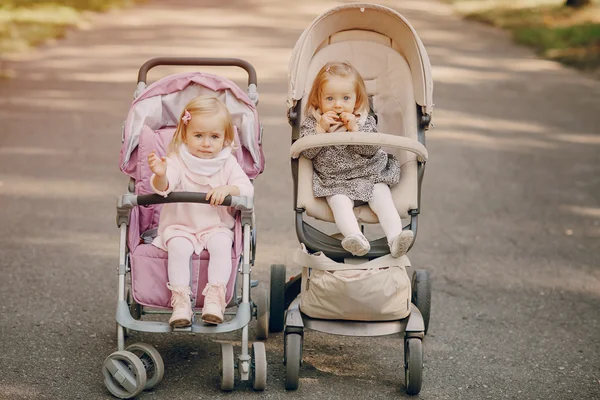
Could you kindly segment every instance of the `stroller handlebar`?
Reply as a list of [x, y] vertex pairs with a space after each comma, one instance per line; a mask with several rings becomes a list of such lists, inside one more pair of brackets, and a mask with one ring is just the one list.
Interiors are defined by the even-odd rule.
[[138, 84], [141, 82], [146, 83], [148, 71], [155, 66], [164, 65], [209, 66], [236, 66], [245, 70], [248, 74], [248, 85], [252, 84], [257, 85], [257, 75], [253, 66], [248, 62], [244, 60], [236, 58], [215, 58], [193, 57], [157, 57], [149, 60], [141, 66], [138, 75]]
[[[171, 192], [166, 197], [156, 194], [141, 195], [129, 194], [122, 195], [118, 200], [117, 208], [131, 208], [137, 206], [144, 206], [154, 204], [176, 203], [180, 202], [193, 203], [202, 203], [207, 204], [210, 202], [206, 200], [206, 193], [194, 192]], [[233, 207], [238, 210], [248, 211], [253, 209], [253, 198], [244, 196], [234, 196], [228, 195], [220, 206], [226, 206]]]
[[383, 133], [345, 132], [339, 132], [337, 133], [319, 134], [306, 136], [299, 139], [294, 142], [290, 149], [290, 154], [292, 158], [298, 158], [301, 152], [311, 148], [338, 145], [369, 145], [395, 148], [409, 151], [417, 155], [417, 159], [421, 162], [425, 162], [429, 156], [426, 148], [423, 144], [416, 140], [401, 136]]

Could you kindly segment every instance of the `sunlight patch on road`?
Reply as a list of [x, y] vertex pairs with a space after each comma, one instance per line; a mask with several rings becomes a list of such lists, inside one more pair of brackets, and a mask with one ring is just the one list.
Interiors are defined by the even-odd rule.
[[576, 215], [587, 217], [596, 218], [600, 219], [600, 208], [588, 207], [579, 206], [575, 205], [564, 205], [560, 207], [563, 210], [572, 213]]
[[468, 133], [463, 131], [449, 130], [443, 130], [431, 135], [429, 140], [451, 140], [462, 143], [467, 146], [482, 147], [495, 150], [504, 149], [509, 149], [518, 152], [523, 152], [528, 153], [531, 148], [546, 149], [554, 149], [558, 147], [557, 145], [540, 140], [520, 137], [521, 138], [509, 137], [497, 137], [476, 133]]
[[0, 155], [12, 155], [27, 156], [42, 155], [61, 156], [65, 156], [71, 153], [67, 150], [61, 149], [57, 149], [34, 147], [0, 147]]
[[[11, 196], [37, 198], [40, 199], [77, 199], [92, 198], [96, 199], [111, 193], [115, 190], [112, 185], [104, 184], [101, 182], [90, 182], [82, 180], [58, 179], [37, 179], [29, 177], [13, 175], [0, 175], [0, 180], [3, 184], [3, 189], [0, 195], [2, 197]], [[116, 194], [115, 196], [115, 205], [116, 203]]]

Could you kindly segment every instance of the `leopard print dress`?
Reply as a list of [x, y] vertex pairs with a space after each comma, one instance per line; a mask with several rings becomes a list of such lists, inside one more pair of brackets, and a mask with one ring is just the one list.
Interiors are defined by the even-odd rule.
[[[324, 197], [336, 194], [342, 194], [347, 196], [352, 200], [368, 201], [372, 200], [373, 185], [377, 183], [384, 183], [390, 186], [397, 184], [400, 178], [400, 167], [398, 159], [393, 155], [386, 153], [380, 146], [364, 145], [338, 145], [307, 149], [302, 152], [303, 156], [312, 160], [314, 169], [313, 180], [313, 193], [315, 197]], [[317, 122], [313, 116], [309, 116], [302, 123], [300, 129], [300, 137], [317, 134], [316, 128]], [[377, 132], [375, 119], [370, 114], [363, 124], [359, 124], [359, 132]]]

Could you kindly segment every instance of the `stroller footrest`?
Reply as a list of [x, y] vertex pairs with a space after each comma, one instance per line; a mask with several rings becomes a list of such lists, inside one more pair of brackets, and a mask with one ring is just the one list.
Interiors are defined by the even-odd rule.
[[[250, 322], [251, 318], [250, 303], [243, 303], [238, 305], [238, 309], [234, 318], [221, 324], [215, 325], [209, 325], [201, 322], [193, 324], [191, 327], [183, 329], [177, 329], [177, 331], [200, 333], [217, 333], [234, 331], [242, 328]], [[126, 301], [119, 301], [117, 305], [116, 317], [116, 321], [122, 326], [136, 331], [158, 333], [175, 331], [167, 322], [147, 321], [135, 320], [131, 315]]]

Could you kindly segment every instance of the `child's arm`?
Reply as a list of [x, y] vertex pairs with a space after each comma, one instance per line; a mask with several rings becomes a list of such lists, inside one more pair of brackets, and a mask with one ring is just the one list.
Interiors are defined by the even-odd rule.
[[239, 164], [232, 156], [230, 159], [226, 161], [224, 168], [230, 168], [231, 170], [225, 186], [221, 186], [212, 189], [207, 193], [206, 200], [210, 200], [211, 205], [221, 205], [227, 195], [253, 197], [254, 193], [254, 188], [248, 177]]
[[168, 188], [168, 180], [166, 175], [167, 169], [166, 157], [158, 157], [153, 150], [148, 156], [148, 162], [150, 169], [154, 174], [151, 179], [151, 185], [159, 191], [166, 191]]
[[[304, 120], [301, 125], [300, 130], [300, 137], [317, 134], [316, 130], [317, 126], [316, 120], [312, 116]], [[323, 147], [318, 147], [304, 150], [301, 154], [308, 159], [312, 159], [318, 155], [322, 151]]]
[[158, 157], [153, 150], [148, 157], [148, 163], [153, 174], [150, 179], [150, 186], [154, 192], [165, 197], [176, 188], [180, 180], [180, 169], [176, 162], [170, 157]]
[[[381, 147], [372, 145], [354, 145], [350, 148], [356, 153], [365, 156], [373, 156], [378, 152]], [[377, 133], [376, 124], [374, 119], [370, 114], [366, 120], [364, 125], [359, 127], [360, 132], [371, 133]]]

